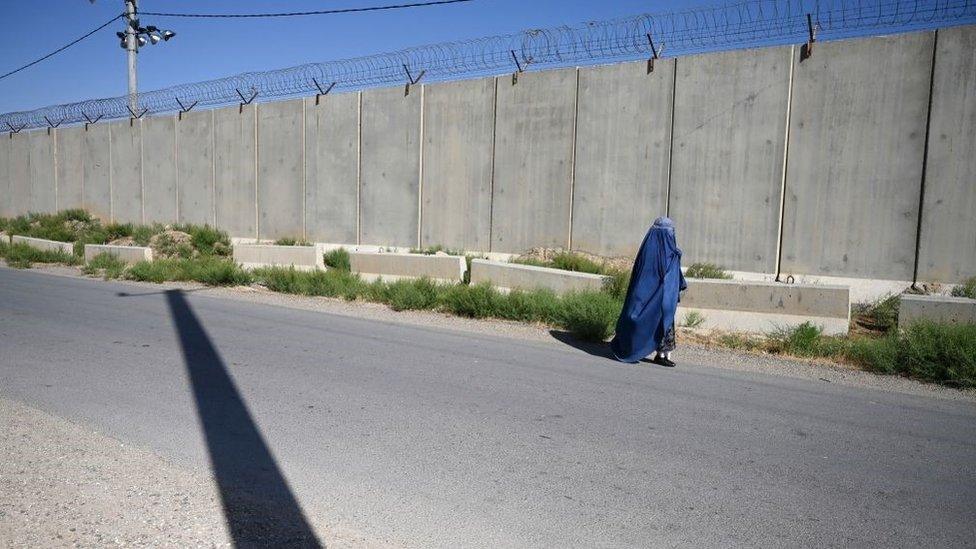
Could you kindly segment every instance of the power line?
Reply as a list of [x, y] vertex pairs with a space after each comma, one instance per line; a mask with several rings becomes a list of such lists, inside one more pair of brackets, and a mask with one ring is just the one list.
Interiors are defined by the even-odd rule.
[[313, 15], [324, 15], [391, 10], [418, 7], [424, 7], [469, 2], [473, 0], [436, 0], [428, 2], [402, 4], [367, 7], [295, 12], [247, 14], [205, 14], [183, 13], [140, 12], [141, 15], [163, 17], [206, 18], [262, 18], [308, 16]]
[[123, 16], [121, 14], [115, 16], [98, 27], [63, 46], [29, 63], [7, 73], [0, 75], [0, 80], [19, 72], [45, 60], [65, 50], [89, 37], [113, 23], [113, 22]]

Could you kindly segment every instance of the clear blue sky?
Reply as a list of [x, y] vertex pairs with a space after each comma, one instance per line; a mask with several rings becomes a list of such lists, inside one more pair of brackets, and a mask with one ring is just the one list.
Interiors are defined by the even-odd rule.
[[[139, 88], [143, 91], [241, 73], [365, 55], [431, 43], [513, 32], [534, 27], [546, 27], [646, 13], [658, 13], [723, 3], [717, 0], [475, 0], [469, 3], [379, 12], [270, 19], [199, 19], [143, 17], [141, 22], [177, 31], [176, 39], [153, 47], [145, 46], [139, 55]], [[126, 94], [126, 57], [114, 34], [123, 28], [122, 20], [53, 58], [0, 82], [0, 113], [24, 110], [85, 99], [118, 96]], [[0, 75], [77, 38], [123, 10], [123, 0], [5, 0], [0, 3]], [[312, 10], [392, 4], [402, 0], [140, 0], [140, 11], [230, 13]], [[924, 5], [936, 0], [921, 0]]]

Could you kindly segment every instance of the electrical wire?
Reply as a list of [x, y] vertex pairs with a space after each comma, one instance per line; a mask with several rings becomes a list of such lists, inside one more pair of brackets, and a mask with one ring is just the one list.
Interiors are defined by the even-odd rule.
[[162, 17], [201, 18], [265, 18], [288, 17], [319, 15], [327, 15], [364, 12], [379, 11], [432, 6], [469, 2], [474, 0], [433, 0], [435, 1], [380, 6], [353, 8], [341, 8], [337, 9], [295, 12], [247, 14], [204, 14], [182, 13], [146, 12], [141, 11], [139, 15]]
[[0, 80], [10, 76], [39, 63], [65, 50], [91, 36], [108, 26], [124, 15], [120, 13], [98, 27], [65, 45], [29, 63], [7, 73], [0, 75]]

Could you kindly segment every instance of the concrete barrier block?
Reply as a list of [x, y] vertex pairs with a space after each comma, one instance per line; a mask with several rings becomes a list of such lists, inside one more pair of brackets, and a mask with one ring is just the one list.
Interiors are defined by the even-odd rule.
[[789, 284], [731, 280], [698, 280], [688, 279], [688, 290], [682, 295], [677, 320], [681, 325], [687, 312], [698, 311], [706, 320], [701, 327], [743, 332], [767, 332], [780, 327], [793, 326], [808, 322], [820, 326], [827, 335], [845, 334], [849, 331], [850, 313], [850, 293], [848, 287], [840, 286]]
[[905, 329], [915, 321], [922, 320], [954, 324], [976, 324], [976, 300], [958, 297], [911, 295], [902, 295], [900, 300], [899, 315], [899, 329]]
[[233, 257], [235, 262], [240, 264], [246, 269], [275, 266], [288, 267], [294, 267], [300, 270], [316, 270], [325, 268], [321, 251], [318, 246], [292, 246], [249, 244], [233, 244]]
[[24, 236], [18, 235], [13, 235], [10, 239], [11, 244], [26, 244], [34, 248], [45, 251], [56, 252], [62, 252], [69, 255], [73, 254], [74, 246], [73, 242], [62, 242]]
[[349, 252], [351, 271], [360, 274], [365, 280], [373, 280], [379, 278], [386, 280], [411, 279], [425, 277], [433, 280], [453, 283], [462, 281], [467, 267], [465, 258], [460, 256], [440, 255], [429, 255], [402, 253], [377, 253]]
[[126, 246], [86, 244], [84, 254], [86, 264], [99, 255], [104, 254], [112, 255], [127, 264], [134, 264], [143, 261], [153, 261], [153, 254], [152, 249], [148, 247]]
[[5, 233], [1, 231], [0, 232], [0, 242], [8, 244], [11, 242], [10, 236]]
[[476, 284], [488, 282], [502, 290], [520, 289], [529, 290], [540, 288], [549, 289], [559, 294], [572, 291], [601, 290], [609, 277], [594, 274], [573, 272], [557, 269], [497, 261], [476, 259], [472, 261], [471, 283]]

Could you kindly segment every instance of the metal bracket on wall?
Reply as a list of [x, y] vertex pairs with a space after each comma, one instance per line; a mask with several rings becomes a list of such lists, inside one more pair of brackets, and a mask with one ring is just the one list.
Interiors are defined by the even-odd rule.
[[149, 109], [145, 108], [137, 115], [130, 106], [126, 105], [127, 110], [129, 111], [131, 116], [130, 119], [130, 125], [133, 120], [139, 119], [147, 113]]
[[524, 71], [524, 70], [514, 50], [510, 50], [510, 52], [517, 69], [512, 75], [512, 85], [517, 84], [518, 79], [518, 75]]
[[46, 116], [43, 117], [48, 124], [50, 128], [56, 128], [62, 124], [65, 120], [65, 118], [63, 118], [59, 121], [56, 123], [52, 123], [50, 119]]
[[193, 109], [197, 105], [199, 101], [195, 101], [187, 107], [186, 107], [178, 97], [174, 98], [180, 107], [179, 118], [182, 119], [182, 114], [186, 113]]
[[410, 89], [411, 86], [417, 84], [422, 78], [425, 74], [426, 70], [421, 70], [421, 72], [414, 78], [406, 64], [403, 64], [402, 66], [409, 82], [405, 86], [405, 96], [409, 95]]
[[808, 31], [808, 40], [801, 48], [800, 57], [800, 61], [810, 58], [812, 55], [813, 47], [816, 40], [816, 32], [819, 27], [819, 24], [815, 25], [812, 21], [812, 17], [809, 13], [805, 16], [807, 17]]
[[647, 33], [646, 36], [652, 52], [652, 57], [648, 59], [647, 64], [647, 74], [653, 73], [656, 60], [660, 59], [660, 55], [664, 48], [664, 44], [662, 42], [660, 50], [655, 44], [650, 33]]
[[239, 89], [235, 88], [236, 92], [242, 101], [239, 106], [239, 113], [243, 113], [243, 107], [252, 103], [259, 93], [256, 89], [252, 88], [251, 90], [253, 93], [250, 98], [245, 98]]
[[93, 120], [86, 113], [82, 112], [82, 116], [84, 117], [86, 121], [85, 128], [87, 130], [89, 125], [97, 123], [97, 122], [105, 115], [101, 114]]
[[333, 89], [337, 82], [333, 81], [327, 88], [323, 89], [321, 85], [318, 83], [317, 79], [313, 78], [312, 80], [319, 92], [315, 97], [315, 104], [318, 105], [320, 101], [320, 97], [326, 95]]
[[18, 128], [16, 128], [8, 122], [6, 123], [8, 127], [9, 129], [10, 127], [9, 137], [12, 139], [13, 134], [19, 133], [22, 130], [28, 125], [25, 123]]

